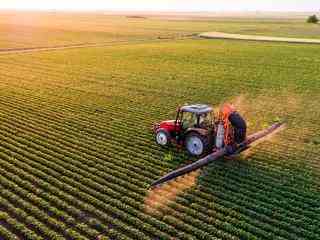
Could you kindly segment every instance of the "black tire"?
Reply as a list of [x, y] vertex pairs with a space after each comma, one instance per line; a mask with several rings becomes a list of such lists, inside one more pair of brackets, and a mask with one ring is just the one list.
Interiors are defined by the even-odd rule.
[[208, 137], [206, 136], [204, 136], [196, 132], [191, 132], [189, 133], [188, 133], [185, 139], [185, 147], [187, 151], [191, 156], [195, 156], [197, 157], [201, 156], [208, 151], [209, 145]]
[[235, 113], [231, 113], [229, 117], [229, 120], [234, 130], [234, 139], [237, 144], [242, 143], [246, 138], [247, 125], [245, 120], [243, 118], [238, 112], [233, 112]]
[[161, 146], [166, 146], [170, 145], [171, 141], [171, 137], [168, 131], [164, 129], [158, 129], [156, 132], [155, 139], [157, 144]]

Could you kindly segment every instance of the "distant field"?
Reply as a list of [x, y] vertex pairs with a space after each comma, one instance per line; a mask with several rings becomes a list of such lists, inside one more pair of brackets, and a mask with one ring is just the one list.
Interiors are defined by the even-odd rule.
[[30, 13], [2, 12], [0, 19], [0, 49], [15, 48], [28, 48], [90, 43], [102, 43], [122, 40], [143, 39], [174, 38], [211, 31], [219, 31], [231, 33], [248, 34], [258, 34], [275, 36], [290, 37], [320, 38], [320, 25], [307, 24], [301, 16], [294, 18], [271, 18], [267, 14], [266, 18], [255, 19], [251, 17], [211, 17], [206, 16], [202, 17], [192, 16], [183, 17], [163, 16], [145, 16], [145, 18], [133, 18], [128, 15], [119, 16], [115, 15], [79, 13]]
[[[187, 39], [152, 43], [141, 43], [94, 48], [72, 49], [55, 51], [0, 55], [0, 239], [176, 239], [320, 239], [320, 130], [319, 119], [320, 85], [320, 46], [312, 45], [218, 40]], [[186, 154], [174, 148], [161, 148], [155, 144], [151, 129], [152, 123], [168, 118], [174, 118], [176, 106], [186, 103], [207, 103], [216, 106], [226, 101], [236, 102], [239, 110], [247, 119], [250, 133], [263, 128], [276, 121], [283, 120], [287, 122], [287, 129], [274, 138], [261, 144], [236, 160], [220, 160], [182, 182], [181, 190], [175, 198], [168, 192], [168, 199], [159, 200], [160, 208], [147, 211], [145, 198], [148, 194], [148, 185], [164, 174], [191, 160]], [[155, 32], [189, 33], [203, 31], [213, 23], [195, 23], [145, 20], [137, 20], [115, 17], [115, 22], [137, 21], [136, 26], [144, 26], [141, 31], [130, 31], [124, 28], [120, 33], [123, 38], [154, 36]], [[43, 35], [30, 34], [30, 42], [16, 36], [20, 45], [45, 44]], [[85, 40], [89, 35], [78, 29], [74, 38], [69, 35], [63, 44]], [[60, 33], [48, 30], [49, 45], [59, 44]], [[104, 23], [104, 15], [97, 23], [109, 25], [111, 29], [115, 23]], [[2, 45], [7, 48], [12, 43], [2, 40]], [[77, 26], [86, 23], [85, 19], [79, 18]], [[229, 26], [240, 27], [241, 23], [232, 22]], [[97, 41], [94, 34], [92, 41]]]

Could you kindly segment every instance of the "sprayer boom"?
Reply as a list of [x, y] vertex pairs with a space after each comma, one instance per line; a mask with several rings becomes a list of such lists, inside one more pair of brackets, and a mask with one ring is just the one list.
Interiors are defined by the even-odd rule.
[[[227, 150], [227, 147], [223, 147], [225, 148], [220, 149], [193, 163], [173, 171], [164, 176], [153, 183], [152, 183], [150, 187], [152, 188], [186, 174], [196, 170], [205, 166], [216, 160], [229, 154]], [[283, 123], [277, 123], [264, 130], [258, 132], [247, 137], [245, 141], [238, 145], [237, 149], [232, 153], [230, 154], [238, 154], [244, 151], [250, 147], [250, 145], [258, 140], [263, 138], [273, 133], [285, 124]]]

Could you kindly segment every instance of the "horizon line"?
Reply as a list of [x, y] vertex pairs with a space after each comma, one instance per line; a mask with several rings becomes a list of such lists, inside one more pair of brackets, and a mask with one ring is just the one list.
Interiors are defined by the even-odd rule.
[[288, 11], [280, 10], [196, 10], [192, 11], [186, 10], [180, 10], [176, 9], [176, 10], [171, 9], [165, 10], [153, 10], [155, 9], [146, 10], [140, 9], [142, 10], [122, 9], [74, 9], [64, 8], [66, 9], [58, 8], [51, 8], [45, 9], [37, 8], [31, 9], [33, 8], [1, 8], [0, 6], [0, 11], [14, 11], [31, 12], [29, 11], [42, 12], [53, 11], [57, 12], [61, 11], [62, 12], [135, 12], [146, 13], [150, 12], [155, 13], [262, 13], [260, 12], [267, 13], [316, 13], [320, 12], [320, 11], [302, 10], [286, 10]]

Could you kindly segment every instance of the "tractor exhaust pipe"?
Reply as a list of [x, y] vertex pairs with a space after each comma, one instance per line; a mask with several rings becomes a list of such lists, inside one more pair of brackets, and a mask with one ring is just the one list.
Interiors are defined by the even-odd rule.
[[[153, 188], [161, 184], [165, 183], [178, 177], [186, 174], [196, 170], [203, 167], [220, 158], [226, 155], [227, 155], [228, 152], [226, 147], [223, 148], [215, 152], [211, 154], [210, 154], [203, 158], [193, 163], [173, 171], [164, 176], [151, 184], [150, 188]], [[266, 129], [251, 135], [247, 137], [245, 141], [238, 145], [238, 148], [231, 154], [238, 154], [245, 150], [249, 148], [252, 143], [256, 141], [265, 137], [274, 132], [281, 127], [284, 126], [284, 123], [277, 123]]]

